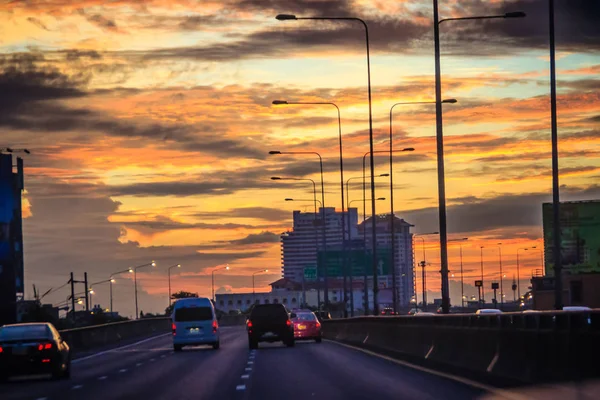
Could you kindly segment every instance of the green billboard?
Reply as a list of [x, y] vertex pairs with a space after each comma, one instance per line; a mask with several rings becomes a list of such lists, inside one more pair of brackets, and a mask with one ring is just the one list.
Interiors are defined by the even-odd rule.
[[[338, 250], [329, 250], [325, 252], [319, 251], [319, 266], [322, 276], [324, 276], [324, 261], [327, 266], [328, 277], [343, 277], [343, 264], [344, 260], [343, 256], [345, 253], [345, 265], [351, 271], [352, 276], [361, 277], [365, 275], [365, 268], [368, 275], [372, 275], [372, 250], [365, 251], [361, 249], [352, 249], [345, 252]], [[391, 250], [387, 248], [379, 248], [377, 251], [378, 275], [387, 275], [391, 274]]]
[[[561, 257], [562, 264], [565, 271], [569, 273], [600, 272], [600, 201], [583, 201], [579, 202], [560, 202]], [[544, 203], [542, 207], [543, 215], [543, 227], [545, 255], [545, 275], [553, 275], [554, 260], [553, 255], [553, 208], [551, 203]]]

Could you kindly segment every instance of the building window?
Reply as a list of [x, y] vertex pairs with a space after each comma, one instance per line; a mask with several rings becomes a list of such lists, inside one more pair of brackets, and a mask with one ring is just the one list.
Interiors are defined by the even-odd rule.
[[255, 304], [260, 304], [260, 299], [256, 299], [255, 302]]
[[232, 300], [228, 300], [228, 305], [232, 305], [233, 303], [233, 301]]
[[240, 298], [237, 302], [238, 305], [242, 305], [242, 301]]
[[282, 302], [283, 304], [287, 304], [287, 298], [283, 298]]
[[264, 304], [269, 304], [270, 303], [269, 299], [264, 299]]
[[249, 298], [246, 302], [247, 305], [251, 304], [251, 300]]
[[291, 299], [293, 300], [291, 300], [292, 304], [295, 304], [296, 302], [296, 298], [295, 297]]
[[220, 300], [219, 304], [221, 305], [219, 306], [224, 306], [224, 301], [222, 300]]
[[273, 301], [274, 304], [278, 304], [279, 302], [279, 301], [276, 297]]

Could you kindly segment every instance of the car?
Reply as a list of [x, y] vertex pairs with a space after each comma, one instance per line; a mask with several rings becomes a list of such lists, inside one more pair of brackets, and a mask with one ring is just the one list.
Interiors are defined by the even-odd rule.
[[564, 311], [576, 312], [579, 311], [579, 312], [584, 311], [589, 311], [593, 310], [589, 307], [585, 306], [565, 306], [561, 309]]
[[494, 314], [500, 314], [504, 313], [500, 310], [498, 309], [478, 309], [475, 314], [477, 315]]
[[314, 340], [318, 343], [321, 343], [322, 339], [321, 332], [321, 324], [314, 313], [310, 311], [296, 311], [291, 314], [294, 331], [294, 338], [301, 340]]
[[182, 350], [184, 346], [211, 345], [215, 350], [220, 348], [220, 335], [218, 321], [212, 301], [207, 298], [196, 297], [180, 299], [174, 304], [172, 315], [172, 334], [174, 351], [178, 352]]
[[327, 311], [316, 311], [315, 314], [319, 321], [322, 322], [325, 320], [329, 320], [332, 319], [330, 313]]
[[381, 315], [397, 315], [397, 312], [394, 311], [392, 307], [386, 307], [381, 310]]
[[288, 347], [293, 347], [295, 344], [294, 331], [294, 327], [291, 319], [296, 317], [295, 313], [289, 314], [284, 305], [279, 303], [272, 304], [258, 304], [254, 306], [246, 323], [248, 337], [249, 349], [257, 349], [260, 342], [267, 342], [271, 343], [281, 341]]
[[71, 363], [71, 351], [69, 346], [62, 338], [60, 334], [51, 323], [22, 323], [0, 326], [0, 380], [6, 380], [11, 376], [37, 374], [51, 374], [53, 379], [70, 379]]

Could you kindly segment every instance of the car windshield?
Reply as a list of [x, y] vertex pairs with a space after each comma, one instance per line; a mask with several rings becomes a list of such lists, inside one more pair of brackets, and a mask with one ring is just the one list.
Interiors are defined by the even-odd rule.
[[51, 338], [51, 331], [47, 325], [24, 325], [22, 326], [7, 326], [0, 328], [0, 341], [22, 340], [45, 339]]
[[295, 320], [300, 321], [316, 321], [316, 316], [311, 313], [297, 313]]
[[201, 321], [212, 320], [213, 316], [211, 307], [186, 307], [184, 308], [179, 308], [175, 310], [175, 322], [182, 322]]

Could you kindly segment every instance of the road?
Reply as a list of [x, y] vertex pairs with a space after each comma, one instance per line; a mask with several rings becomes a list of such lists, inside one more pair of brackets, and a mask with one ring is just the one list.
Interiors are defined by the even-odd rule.
[[96, 354], [74, 361], [71, 380], [55, 381], [39, 378], [13, 380], [0, 386], [1, 400], [26, 399], [36, 400], [95, 399], [212, 399], [255, 400], [358, 399], [475, 399], [484, 394], [482, 390], [448, 379], [404, 366], [382, 358], [327, 341], [320, 344], [299, 341], [294, 348], [287, 348], [280, 344], [261, 344], [257, 351], [248, 350], [244, 327], [222, 327], [221, 348], [215, 351], [208, 347], [185, 348], [182, 353], [174, 353], [169, 334], [127, 346]]

